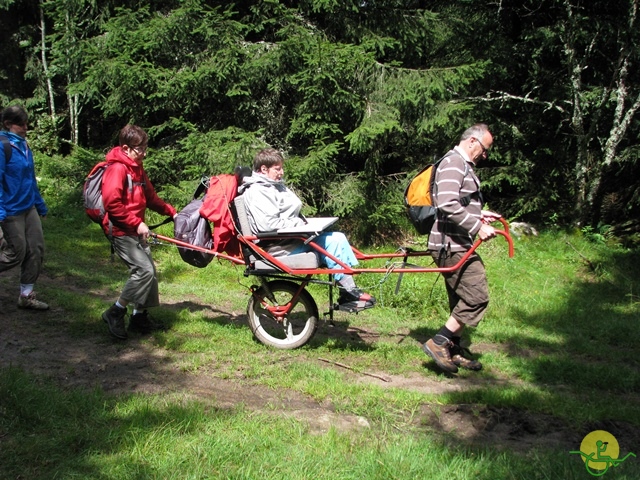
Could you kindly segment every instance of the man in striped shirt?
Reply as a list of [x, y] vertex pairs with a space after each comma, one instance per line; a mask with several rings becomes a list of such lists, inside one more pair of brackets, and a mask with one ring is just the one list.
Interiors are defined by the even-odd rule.
[[[480, 191], [480, 183], [473, 170], [480, 160], [486, 159], [493, 142], [493, 137], [486, 124], [476, 124], [467, 129], [461, 136], [459, 144], [446, 154], [436, 171], [434, 195], [439, 214], [429, 236], [428, 249], [439, 267], [455, 266], [472, 246], [477, 235], [483, 242], [496, 236], [495, 229], [489, 224], [501, 217], [498, 214], [482, 209], [482, 197]], [[461, 268], [453, 272], [443, 274], [449, 299], [450, 316], [438, 333], [423, 345], [423, 351], [433, 359], [439, 367], [447, 372], [456, 373], [459, 367], [480, 371], [481, 363], [471, 357], [469, 351], [460, 345], [462, 332], [465, 326], [476, 327], [482, 319], [489, 302], [488, 286], [483, 262], [479, 255], [473, 253]]]

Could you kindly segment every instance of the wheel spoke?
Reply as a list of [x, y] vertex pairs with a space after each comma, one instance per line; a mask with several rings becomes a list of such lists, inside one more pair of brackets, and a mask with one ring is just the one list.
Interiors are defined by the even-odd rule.
[[[300, 285], [289, 281], [276, 280], [271, 282], [264, 288], [257, 290], [249, 301], [248, 310], [249, 323], [256, 338], [262, 343], [280, 348], [296, 348], [306, 343], [313, 335], [317, 327], [317, 307], [313, 299], [306, 290], [300, 291]], [[280, 306], [280, 315], [273, 311], [274, 306]], [[284, 317], [280, 317], [284, 310], [288, 311]], [[295, 296], [297, 301], [290, 304]]]

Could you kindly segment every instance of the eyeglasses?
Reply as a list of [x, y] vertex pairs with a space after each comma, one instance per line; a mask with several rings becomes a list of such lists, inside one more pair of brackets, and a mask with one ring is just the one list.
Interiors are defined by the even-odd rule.
[[478, 143], [481, 146], [482, 150], [482, 155], [486, 157], [487, 156], [488, 156], [489, 151], [477, 137], [473, 137]]
[[146, 154], [147, 148], [147, 146], [146, 145], [142, 146], [138, 145], [140, 146], [130, 147], [130, 148], [140, 155], [142, 155]]

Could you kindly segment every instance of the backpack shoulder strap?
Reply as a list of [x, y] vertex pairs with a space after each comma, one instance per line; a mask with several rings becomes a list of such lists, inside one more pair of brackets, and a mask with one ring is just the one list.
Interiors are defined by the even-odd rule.
[[9, 162], [11, 158], [12, 154], [12, 147], [10, 143], [8, 138], [4, 134], [0, 134], [0, 142], [2, 143], [4, 151], [5, 158], [5, 162]]

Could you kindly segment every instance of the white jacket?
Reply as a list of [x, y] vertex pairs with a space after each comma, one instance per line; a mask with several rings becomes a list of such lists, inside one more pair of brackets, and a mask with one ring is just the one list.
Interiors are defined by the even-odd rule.
[[254, 171], [250, 177], [245, 177], [239, 189], [239, 193], [243, 196], [251, 228], [253, 233], [270, 232], [287, 227], [302, 225], [304, 221], [298, 216], [303, 205], [301, 201], [282, 181], [275, 181], [260, 173]]

